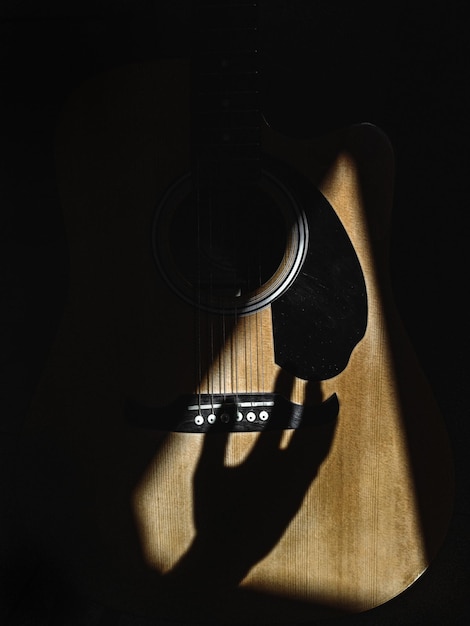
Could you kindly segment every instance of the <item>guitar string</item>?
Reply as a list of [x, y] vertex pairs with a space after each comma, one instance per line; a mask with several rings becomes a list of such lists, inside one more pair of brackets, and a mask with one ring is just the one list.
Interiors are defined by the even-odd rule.
[[[264, 361], [263, 320], [263, 314], [261, 309], [258, 315], [259, 319], [258, 330], [258, 346], [260, 346], [261, 350], [259, 367], [261, 371], [261, 384], [258, 389], [261, 388], [264, 394], [265, 388], [265, 380]], [[262, 285], [262, 278], [261, 257], [258, 266], [258, 283], [260, 289]]]
[[[224, 331], [225, 313], [223, 309], [218, 319], [219, 321], [218, 327], [219, 326], [217, 335], [218, 341], [217, 347], [218, 351], [218, 389], [219, 397], [224, 397], [223, 380], [224, 382], [224, 369], [225, 365], [224, 360], [224, 342], [223, 344]], [[221, 237], [221, 233], [217, 236]], [[220, 205], [218, 209], [220, 212]]]
[[239, 342], [239, 335], [240, 331], [239, 324], [239, 319], [238, 302], [236, 299], [242, 297], [242, 290], [241, 286], [242, 282], [241, 277], [239, 274], [239, 267], [240, 263], [239, 258], [239, 251], [240, 247], [235, 236], [234, 241], [235, 274], [235, 287], [239, 289], [240, 293], [235, 294], [235, 303], [231, 347], [233, 356], [232, 360], [234, 368], [235, 376], [232, 375], [232, 380], [234, 380], [234, 387], [236, 411], [238, 413], [239, 399], [239, 364], [244, 361], [240, 357], [237, 347]]
[[[236, 353], [234, 347], [234, 340], [236, 339], [237, 325], [237, 321], [236, 317], [237, 313], [237, 304], [236, 299], [237, 295], [235, 292], [233, 319], [231, 319], [232, 327], [230, 330], [230, 392], [233, 394], [237, 387], [234, 377], [234, 371], [236, 379], [236, 368], [237, 362]], [[238, 260], [236, 254], [237, 248], [235, 238], [234, 239], [234, 248], [233, 252], [234, 256], [234, 288], [235, 290], [238, 283]]]
[[[214, 385], [215, 351], [214, 347], [215, 331], [215, 318], [212, 313], [208, 312], [207, 314], [210, 348], [210, 362], [206, 365], [211, 406], [211, 413], [214, 414]], [[209, 301], [210, 303], [214, 301], [214, 281], [212, 265], [211, 261], [213, 253], [213, 230], [212, 226], [213, 206], [213, 197], [210, 191], [207, 194], [208, 223], [209, 235], [209, 283]]]
[[[235, 376], [234, 386], [235, 388], [235, 398], [236, 412], [238, 412], [239, 401], [239, 368], [240, 360], [243, 364], [243, 359], [240, 359], [237, 348], [240, 329], [238, 328], [239, 324], [238, 300], [235, 300], [234, 316], [232, 334], [232, 340], [231, 345], [233, 357]], [[235, 296], [242, 298], [241, 276], [239, 276], [239, 252], [240, 248], [236, 236], [234, 239], [234, 253], [236, 273], [236, 285], [240, 284], [240, 293]]]
[[[249, 350], [248, 357], [249, 355], [250, 373], [250, 395], [252, 395], [254, 391], [254, 387], [253, 378], [254, 378], [253, 371], [253, 366], [254, 362], [253, 355], [253, 345], [252, 341], [253, 337], [253, 320], [252, 315], [248, 315], [249, 325], [249, 332], [248, 336], [249, 346]], [[251, 284], [251, 264], [248, 267], [248, 284]]]
[[[219, 347], [220, 363], [219, 392], [221, 395], [223, 403], [226, 403], [227, 393], [227, 352], [228, 352], [226, 344], [227, 337], [226, 336], [226, 323], [227, 321], [225, 309], [226, 308], [222, 307], [221, 322], [221, 338]], [[219, 211], [224, 209], [219, 206]], [[222, 234], [219, 235], [222, 239]], [[222, 244], [224, 244], [223, 239], [222, 240]]]
[[[239, 323], [238, 316], [238, 303], [235, 301], [234, 318], [233, 322], [234, 324], [231, 337], [232, 367], [232, 378], [234, 389], [233, 389], [235, 396], [235, 403], [238, 408], [239, 402], [239, 383], [238, 368], [240, 359], [239, 358], [238, 352], [236, 349], [236, 344], [239, 330], [238, 327]], [[236, 262], [236, 268], [238, 265]]]
[[[196, 184], [196, 225], [197, 231], [196, 235], [197, 241], [197, 297], [198, 302], [197, 311], [195, 315], [196, 325], [196, 338], [197, 342], [196, 357], [196, 381], [198, 397], [198, 413], [202, 413], [202, 353], [202, 346], [201, 327], [202, 323], [201, 316], [201, 305], [202, 301], [201, 286], [201, 239], [200, 190], [199, 184]], [[196, 175], [197, 181], [199, 178], [199, 171]]]
[[227, 380], [226, 365], [226, 319], [225, 312], [223, 312], [222, 317], [222, 341], [221, 352], [223, 360], [222, 377], [222, 391], [223, 401], [226, 401], [227, 394], [226, 383]]

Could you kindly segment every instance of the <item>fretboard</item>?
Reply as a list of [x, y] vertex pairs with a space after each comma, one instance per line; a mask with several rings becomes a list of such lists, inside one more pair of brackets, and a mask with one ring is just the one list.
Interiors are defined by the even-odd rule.
[[255, 1], [225, 2], [194, 2], [194, 30], [192, 52], [192, 150], [193, 166], [198, 185], [225, 186], [255, 182], [260, 173], [260, 83], [258, 6]]

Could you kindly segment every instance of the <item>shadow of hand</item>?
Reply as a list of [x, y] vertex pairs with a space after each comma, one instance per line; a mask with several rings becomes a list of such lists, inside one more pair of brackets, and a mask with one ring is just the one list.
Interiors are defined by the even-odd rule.
[[293, 430], [287, 445], [280, 447], [284, 431], [267, 431], [261, 432], [252, 448], [240, 464], [228, 467], [224, 462], [230, 433], [210, 432], [206, 435], [193, 481], [195, 538], [190, 548], [171, 573], [172, 578], [189, 575], [193, 585], [199, 583], [222, 589], [237, 586], [254, 566], [274, 548], [303, 503], [304, 498], [331, 446], [337, 421], [333, 418], [326, 421], [309, 425]]

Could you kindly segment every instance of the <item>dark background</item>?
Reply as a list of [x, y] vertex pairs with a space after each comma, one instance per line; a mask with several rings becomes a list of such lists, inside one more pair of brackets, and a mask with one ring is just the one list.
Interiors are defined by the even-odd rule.
[[[455, 508], [448, 536], [437, 559], [415, 585], [396, 599], [368, 613], [327, 622], [334, 626], [467, 624], [470, 618], [469, 583], [469, 444], [467, 275], [469, 264], [468, 53], [467, 33], [469, 24], [464, 1], [450, 0], [425, 3], [304, 1], [261, 1], [261, 32], [264, 63], [263, 98], [265, 115], [274, 127], [306, 138], [345, 124], [366, 121], [377, 124], [389, 135], [395, 151], [397, 169], [392, 232], [392, 276], [400, 312], [441, 408], [451, 440], [456, 472]], [[26, 550], [16, 550], [10, 521], [14, 498], [12, 479], [16, 440], [33, 389], [58, 322], [67, 287], [67, 250], [56, 191], [53, 158], [54, 126], [67, 94], [89, 76], [121, 65], [164, 57], [185, 57], [189, 52], [190, 2], [146, 0], [56, 0], [42, 1], [0, 0], [0, 316], [0, 513], [0, 571], [2, 584], [0, 622], [7, 625], [85, 625], [153, 626], [153, 622], [119, 614], [85, 603], [59, 619], [54, 599], [65, 595], [59, 580]]]

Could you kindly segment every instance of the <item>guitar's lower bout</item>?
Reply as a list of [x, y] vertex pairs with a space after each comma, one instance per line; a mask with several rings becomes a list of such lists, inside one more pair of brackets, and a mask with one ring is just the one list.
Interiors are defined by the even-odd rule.
[[159, 407], [151, 407], [130, 400], [126, 405], [126, 415], [130, 422], [137, 426], [167, 431], [193, 433], [222, 432], [258, 432], [270, 430], [288, 430], [314, 426], [323, 421], [336, 419], [340, 405], [336, 393], [319, 405], [303, 405], [295, 403], [278, 394], [250, 394], [242, 393], [233, 395], [207, 394], [180, 397], [170, 405]]

